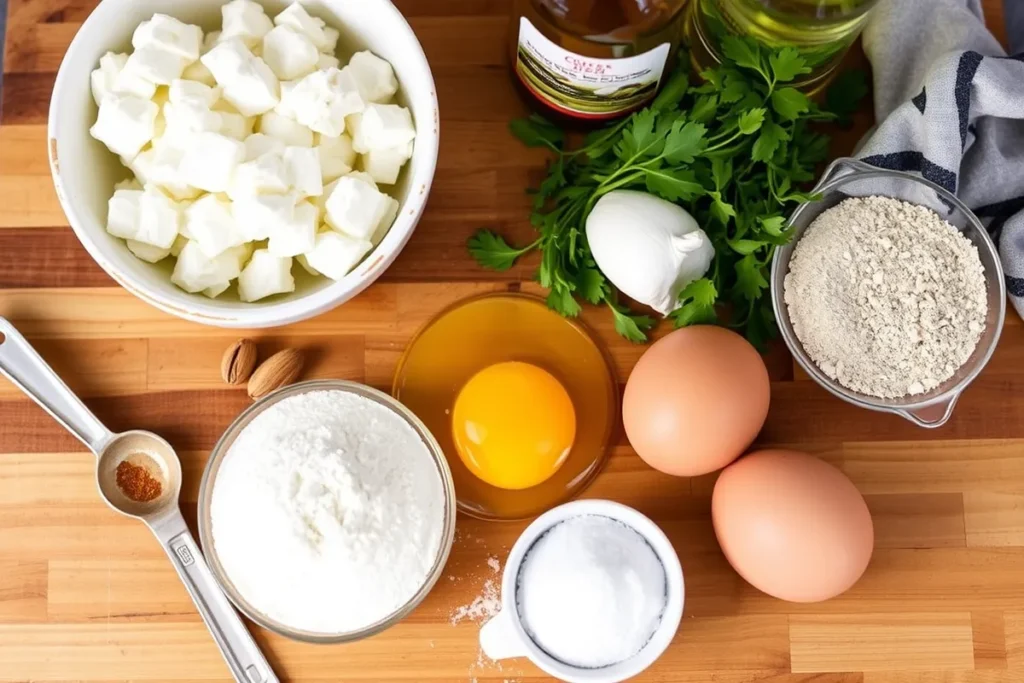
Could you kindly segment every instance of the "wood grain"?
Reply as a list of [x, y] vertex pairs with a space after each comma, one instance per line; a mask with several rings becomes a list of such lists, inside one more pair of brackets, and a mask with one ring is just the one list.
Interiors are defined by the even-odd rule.
[[[307, 354], [307, 377], [339, 377], [387, 389], [403, 348], [422, 325], [444, 307], [475, 294], [512, 288], [539, 294], [529, 260], [502, 274], [479, 269], [465, 253], [465, 239], [485, 224], [520, 242], [531, 236], [525, 187], [542, 178], [545, 154], [523, 147], [506, 133], [506, 121], [524, 111], [506, 75], [504, 47], [513, 0], [395, 0], [417, 33], [431, 61], [444, 120], [440, 159], [428, 209], [408, 247], [377, 284], [341, 308], [283, 330], [227, 332], [173, 319], [120, 290], [77, 243], [52, 189], [46, 155], [45, 121], [56, 70], [69, 42], [97, 0], [9, 0], [0, 124], [0, 314], [13, 320], [95, 412], [113, 428], [143, 427], [162, 433], [179, 449], [183, 470], [182, 507], [187, 519], [194, 520], [199, 483], [211, 446], [248, 401], [243, 391], [222, 386], [217, 369], [222, 348], [240, 335], [255, 337], [264, 356], [290, 345]], [[876, 525], [876, 552], [864, 578], [845, 595], [818, 605], [786, 604], [759, 593], [732, 572], [718, 547], [709, 515], [715, 475], [683, 480], [657, 474], [637, 458], [618, 427], [606, 469], [585, 495], [619, 500], [656, 519], [676, 547], [687, 575], [686, 615], [671, 648], [639, 681], [681, 683], [1021, 683], [1024, 672], [1024, 327], [1011, 313], [996, 355], [943, 429], [925, 433], [899, 418], [857, 410], [824, 393], [777, 347], [767, 356], [773, 393], [771, 413], [757, 444], [802, 448], [840, 467], [865, 495]], [[0, 681], [226, 681], [229, 674], [174, 572], [145, 528], [110, 511], [96, 496], [92, 456], [12, 386], [0, 380]], [[400, 625], [370, 640], [343, 646], [308, 646], [252, 629], [284, 681], [526, 682], [550, 679], [526, 662], [492, 663], [479, 655], [477, 623], [451, 624], [451, 614], [497, 578], [486, 560], [504, 557], [526, 523], [493, 524], [460, 517], [455, 545], [444, 577], [419, 609]], [[606, 348], [621, 383], [644, 351], [617, 338], [608, 315], [588, 307], [582, 319]], [[846, 153], [871, 122], [866, 112], [833, 145], [834, 154]], [[999, 0], [984, 0], [997, 36], [1004, 37]]]

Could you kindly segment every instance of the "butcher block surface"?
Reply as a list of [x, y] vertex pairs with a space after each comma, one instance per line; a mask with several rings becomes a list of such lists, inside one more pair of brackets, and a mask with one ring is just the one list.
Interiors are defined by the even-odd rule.
[[[715, 541], [708, 510], [714, 476], [687, 480], [657, 474], [636, 457], [618, 428], [610, 461], [585, 496], [613, 499], [635, 507], [658, 522], [674, 542], [684, 568], [687, 589], [684, 619], [671, 649], [637, 680], [686, 683], [1019, 683], [1024, 680], [1024, 324], [1010, 312], [998, 350], [986, 370], [963, 396], [948, 426], [926, 432], [897, 417], [859, 410], [829, 395], [800, 371], [780, 348], [767, 356], [773, 380], [771, 413], [758, 443], [789, 446], [814, 453], [840, 467], [864, 493], [874, 517], [877, 549], [866, 575], [849, 593], [823, 604], [797, 605], [769, 598], [746, 584], [728, 567]], [[164, 435], [181, 453], [184, 468], [183, 509], [193, 523], [202, 466], [217, 437], [249, 402], [244, 390], [227, 389], [219, 379], [219, 355], [239, 334], [178, 320], [147, 305], [117, 286], [89, 257], [69, 228], [53, 191], [47, 161], [44, 126], [54, 77], [64, 51], [96, 0], [9, 0], [0, 127], [0, 308], [111, 429], [146, 428]], [[145, 527], [106, 508], [95, 492], [92, 455], [11, 385], [0, 379], [0, 681], [227, 681], [229, 672], [169, 563]], [[529, 239], [527, 186], [542, 178], [545, 154], [524, 148], [506, 132], [507, 121], [523, 112], [504, 65], [510, 0], [397, 0], [422, 42], [435, 74], [442, 115], [440, 159], [429, 206], [409, 245], [377, 284], [346, 305], [313, 320], [276, 330], [251, 332], [266, 354], [283, 347], [301, 347], [310, 361], [306, 377], [345, 378], [387, 389], [403, 347], [427, 320], [453, 302], [487, 291], [534, 290], [531, 261], [502, 274], [480, 270], [468, 256], [464, 242], [478, 228], [488, 226], [516, 241]], [[549, 681], [527, 661], [496, 664], [479, 655], [477, 622], [452, 618], [498, 578], [487, 559], [503, 559], [525, 523], [487, 523], [460, 516], [454, 549], [442, 579], [424, 603], [404, 622], [380, 635], [355, 644], [326, 646], [298, 644], [253, 627], [254, 635], [283, 681]], [[621, 382], [644, 350], [616, 336], [607, 312], [588, 308], [582, 317], [609, 351]], [[843, 154], [872, 121], [866, 112], [832, 151]], [[990, 24], [1001, 33], [1000, 0], [986, 0]]]

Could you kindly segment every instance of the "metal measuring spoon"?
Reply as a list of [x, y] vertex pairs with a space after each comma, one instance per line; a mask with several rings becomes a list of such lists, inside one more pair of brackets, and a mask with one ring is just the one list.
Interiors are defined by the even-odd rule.
[[[148, 431], [132, 430], [116, 434], [107, 429], [75, 395], [5, 318], [0, 317], [0, 372], [9, 379], [97, 455], [96, 479], [101, 498], [115, 511], [144, 522], [160, 542], [215, 640], [235, 679], [243, 683], [278, 683], [278, 679], [256, 644], [213, 577], [181, 514], [178, 501], [181, 484], [181, 464], [173, 448], [162, 438]], [[117, 466], [125, 461], [146, 469], [161, 485], [161, 492], [155, 499], [145, 502], [134, 501], [118, 488]]]

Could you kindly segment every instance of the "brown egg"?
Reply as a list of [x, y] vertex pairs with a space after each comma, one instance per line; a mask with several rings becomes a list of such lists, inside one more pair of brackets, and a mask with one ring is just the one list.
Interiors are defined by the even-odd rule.
[[653, 344], [637, 363], [627, 383], [623, 399], [623, 421], [626, 434], [634, 450], [653, 468], [676, 476], [697, 476], [718, 470], [736, 459], [752, 442], [762, 427], [768, 412], [770, 392], [767, 368], [754, 347], [738, 334], [721, 327], [700, 325], [677, 330]]
[[718, 540], [727, 559], [736, 571], [753, 586], [774, 597], [793, 602], [817, 602], [835, 597], [853, 586], [866, 569], [872, 554], [874, 538], [872, 520], [865, 501], [853, 483], [840, 471], [828, 463], [804, 453], [784, 450], [763, 450], [748, 455], [724, 470], [717, 481], [712, 499], [712, 518]]

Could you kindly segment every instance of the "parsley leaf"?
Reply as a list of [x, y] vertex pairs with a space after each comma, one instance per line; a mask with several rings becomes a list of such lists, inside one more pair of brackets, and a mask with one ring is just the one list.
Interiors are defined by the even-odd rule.
[[704, 95], [697, 100], [691, 109], [689, 118], [695, 122], [704, 123], [708, 123], [713, 119], [718, 107], [719, 102], [718, 95]]
[[738, 66], [750, 68], [763, 73], [759, 52], [759, 47], [753, 39], [732, 35], [727, 35], [722, 40], [722, 48], [726, 57]]
[[694, 324], [713, 323], [717, 321], [717, 314], [715, 308], [718, 292], [713, 282], [707, 278], [700, 278], [689, 283], [679, 294], [680, 306], [669, 315], [674, 324], [678, 328]]
[[547, 146], [558, 152], [565, 137], [564, 133], [554, 124], [535, 114], [525, 119], [516, 119], [510, 122], [509, 128], [513, 135], [529, 147]]
[[745, 112], [740, 117], [738, 121], [739, 130], [745, 135], [750, 135], [758, 131], [764, 123], [766, 110], [762, 108], [755, 108]]
[[771, 121], [767, 121], [761, 128], [761, 132], [752, 149], [752, 158], [756, 161], [766, 162], [771, 160], [781, 142], [787, 138], [787, 134], [783, 128]]
[[517, 249], [507, 244], [504, 239], [493, 232], [486, 230], [480, 230], [468, 240], [469, 251], [476, 261], [483, 267], [498, 271], [505, 271], [511, 268], [519, 257], [537, 247], [537, 241], [523, 248]]
[[630, 124], [623, 133], [620, 146], [616, 148], [617, 155], [624, 161], [640, 155], [658, 141], [655, 131], [655, 122], [658, 114], [652, 109], [646, 109], [633, 115]]
[[577, 275], [576, 281], [580, 295], [591, 304], [599, 304], [604, 297], [607, 289], [606, 282], [604, 275], [595, 266], [582, 268]]
[[736, 292], [749, 301], [755, 301], [760, 298], [762, 291], [768, 287], [768, 283], [762, 271], [763, 267], [753, 254], [747, 254], [735, 264], [736, 281]]
[[564, 317], [577, 317], [583, 309], [574, 298], [571, 291], [567, 287], [561, 286], [555, 286], [550, 291], [546, 301], [547, 305]]
[[700, 153], [707, 146], [704, 137], [707, 128], [701, 123], [676, 121], [672, 124], [672, 128], [666, 139], [662, 154], [666, 160], [673, 164], [686, 163], [692, 163], [696, 155]]
[[617, 333], [633, 343], [643, 343], [647, 341], [646, 332], [654, 326], [654, 320], [648, 315], [633, 315], [623, 306], [606, 297], [607, 302], [614, 316], [614, 325]]
[[806, 60], [802, 57], [797, 49], [792, 47], [787, 47], [769, 56], [769, 63], [773, 74], [776, 80], [780, 82], [787, 82], [793, 80], [796, 76], [811, 73], [811, 68], [806, 65]]
[[810, 99], [804, 94], [796, 89], [787, 87], [775, 90], [771, 93], [771, 100], [774, 111], [784, 120], [789, 121], [797, 120], [802, 113], [809, 111], [811, 104]]
[[705, 188], [697, 181], [696, 175], [693, 171], [687, 170], [659, 169], [645, 169], [646, 179], [646, 186], [649, 191], [671, 201], [677, 201], [681, 200], [688, 201], [706, 192]]

